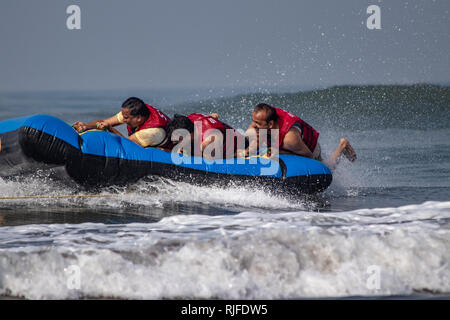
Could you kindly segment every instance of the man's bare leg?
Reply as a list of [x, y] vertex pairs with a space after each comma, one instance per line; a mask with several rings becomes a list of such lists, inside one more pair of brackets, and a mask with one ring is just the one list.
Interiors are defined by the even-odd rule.
[[326, 160], [325, 163], [330, 169], [334, 170], [340, 161], [342, 153], [349, 161], [353, 162], [357, 159], [356, 153], [346, 138], [341, 138], [340, 143], [329, 159]]

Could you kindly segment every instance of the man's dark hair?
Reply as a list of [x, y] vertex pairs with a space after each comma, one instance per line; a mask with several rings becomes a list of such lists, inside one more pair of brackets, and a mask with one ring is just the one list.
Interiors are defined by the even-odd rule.
[[150, 112], [146, 105], [145, 104], [141, 99], [135, 97], [131, 97], [122, 103], [122, 108], [129, 109], [130, 111], [130, 115], [135, 116], [142, 116], [146, 118], [150, 117]]
[[173, 118], [168, 124], [166, 128], [167, 132], [167, 136], [171, 139], [173, 132], [178, 129], [184, 129], [188, 131], [189, 133], [193, 133], [194, 131], [194, 123], [187, 117], [182, 115], [176, 114], [175, 114]]
[[278, 120], [278, 116], [276, 112], [276, 109], [268, 104], [260, 103], [254, 109], [255, 112], [265, 111], [266, 113], [266, 121], [269, 122], [273, 120], [274, 121]]

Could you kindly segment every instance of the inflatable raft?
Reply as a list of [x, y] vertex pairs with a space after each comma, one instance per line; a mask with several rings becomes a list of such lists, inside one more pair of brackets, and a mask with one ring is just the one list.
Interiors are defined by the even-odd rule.
[[170, 179], [203, 185], [217, 184], [224, 186], [233, 184], [242, 185], [288, 194], [313, 193], [325, 190], [332, 182], [332, 175], [328, 167], [317, 161], [296, 155], [280, 155], [278, 160], [255, 157], [247, 159], [231, 159], [219, 161], [211, 161], [198, 157], [190, 157], [153, 148], [143, 148], [128, 139], [103, 131], [93, 130], [80, 135], [69, 125], [60, 119], [47, 115], [35, 115], [0, 122], [0, 177], [4, 178], [56, 167], [63, 167], [66, 174], [78, 184], [89, 187], [96, 187], [133, 182], [150, 175], [166, 177]]

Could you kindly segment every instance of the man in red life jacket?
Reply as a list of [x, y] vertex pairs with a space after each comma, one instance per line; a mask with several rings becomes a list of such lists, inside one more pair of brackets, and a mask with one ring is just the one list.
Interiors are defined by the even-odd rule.
[[[248, 129], [246, 134], [256, 136], [258, 139], [252, 139], [249, 148], [238, 153], [238, 156], [246, 156], [251, 153], [260, 148], [259, 143], [259, 130], [266, 129], [270, 135], [272, 130], [278, 129], [278, 141], [275, 142], [277, 146], [268, 146], [278, 148], [280, 153], [287, 153], [294, 154], [322, 161], [320, 144], [318, 142], [319, 133], [307, 123], [298, 117], [284, 110], [262, 103], [257, 105], [252, 114], [252, 122]], [[329, 159], [324, 162], [331, 168], [335, 168], [340, 159], [342, 153], [352, 162], [356, 160], [356, 154], [352, 147], [346, 138], [342, 138], [338, 147]]]
[[171, 143], [166, 134], [166, 127], [171, 119], [161, 111], [151, 106], [146, 104], [140, 98], [130, 97], [122, 105], [122, 110], [115, 115], [104, 120], [95, 120], [88, 123], [77, 122], [72, 126], [80, 133], [90, 129], [94, 129], [107, 130], [116, 134], [123, 136], [120, 132], [112, 127], [122, 124], [127, 124], [128, 139], [143, 147], [149, 147], [170, 148]]
[[[177, 152], [182, 151], [187, 155], [204, 157], [208, 159], [222, 159], [235, 157], [236, 153], [236, 147], [241, 143], [245, 149], [245, 137], [237, 132], [230, 126], [222, 121], [218, 120], [218, 115], [214, 113], [210, 115], [198, 113], [194, 113], [187, 116], [175, 115], [173, 120], [168, 125], [168, 135], [171, 139], [172, 143], [176, 146], [173, 151]], [[180, 129], [184, 131], [176, 131]]]

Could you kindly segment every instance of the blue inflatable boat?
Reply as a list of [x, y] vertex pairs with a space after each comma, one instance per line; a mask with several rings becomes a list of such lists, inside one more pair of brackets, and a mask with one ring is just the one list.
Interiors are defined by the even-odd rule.
[[217, 184], [223, 186], [234, 184], [243, 185], [287, 194], [312, 193], [321, 192], [329, 186], [332, 180], [332, 175], [328, 167], [317, 161], [296, 155], [281, 155], [275, 160], [258, 157], [252, 157], [248, 159], [230, 159], [218, 161], [211, 161], [198, 157], [190, 157], [153, 148], [143, 148], [129, 140], [105, 131], [92, 130], [79, 135], [72, 127], [60, 119], [47, 115], [35, 115], [0, 122], [0, 177], [5, 178], [32, 172], [37, 170], [58, 167], [63, 167], [67, 175], [79, 184], [88, 187], [99, 187], [107, 185], [118, 185], [136, 181], [147, 176], [160, 176], [180, 181], [203, 185]]

